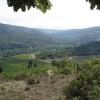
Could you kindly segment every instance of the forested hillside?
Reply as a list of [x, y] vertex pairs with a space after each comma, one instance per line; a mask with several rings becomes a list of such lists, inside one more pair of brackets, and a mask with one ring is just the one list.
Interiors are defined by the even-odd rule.
[[22, 53], [29, 52], [33, 52], [33, 50], [44, 49], [48, 47], [50, 45], [55, 43], [55, 40], [47, 34], [38, 29], [34, 29], [22, 27], [15, 26], [3, 24], [0, 24], [0, 53], [2, 53], [4, 55], [10, 55], [12, 53]]
[[[71, 47], [72, 52], [74, 52], [73, 54], [77, 55], [81, 55], [83, 54], [87, 55], [91, 54], [98, 54], [97, 48], [99, 48], [97, 44], [99, 43], [100, 37], [100, 27], [95, 27], [83, 29], [64, 30], [57, 30], [45, 29], [41, 29], [31, 28], [21, 27], [10, 25], [4, 24], [0, 24], [0, 55], [2, 54], [4, 56], [15, 54], [24, 53], [30, 53], [34, 51], [45, 50], [56, 50], [58, 51], [59, 49], [62, 50], [66, 48], [67, 48]], [[95, 42], [92, 46], [91, 44], [91, 49], [88, 45], [87, 43], [92, 42], [94, 41], [98, 41], [99, 42], [95, 45], [94, 46]], [[83, 46], [79, 47], [81, 44], [87, 44], [85, 47], [82, 45]], [[77, 48], [74, 48], [74, 51], [72, 50], [74, 46], [75, 47]], [[94, 47], [96, 50], [93, 50]], [[91, 50], [92, 47], [92, 52]], [[78, 53], [76, 52], [79, 51]], [[86, 49], [84, 48], [86, 47]], [[78, 48], [82, 48], [80, 49]], [[95, 51], [95, 53], [93, 52]]]
[[83, 44], [78, 47], [73, 48], [72, 53], [74, 55], [82, 56], [95, 55], [100, 55], [100, 41], [95, 41], [91, 42], [88, 43], [84, 44]]
[[0, 43], [3, 44], [1, 43], [15, 44], [26, 45], [26, 47], [29, 46], [29, 47], [32, 46], [34, 47], [35, 45], [39, 46], [37, 45], [41, 46], [39, 45], [40, 43], [42, 47], [43, 44], [48, 44], [53, 42], [53, 39], [47, 34], [44, 33], [46, 32], [42, 32], [42, 31], [38, 29], [34, 29], [22, 27], [13, 26], [4, 24], [0, 24]]

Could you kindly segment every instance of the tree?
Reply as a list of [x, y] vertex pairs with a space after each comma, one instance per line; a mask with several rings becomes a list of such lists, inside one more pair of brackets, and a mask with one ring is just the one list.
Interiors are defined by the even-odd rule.
[[24, 13], [26, 10], [27, 8], [29, 10], [31, 7], [36, 8], [43, 12], [44, 13], [49, 9], [50, 9], [52, 5], [49, 0], [7, 0], [8, 7], [13, 7], [13, 9], [16, 13], [20, 8]]
[[100, 0], [85, 0], [88, 1], [90, 4], [90, 8], [93, 9], [96, 7], [96, 8], [100, 10]]
[[[36, 8], [45, 13], [48, 9], [50, 9], [52, 5], [50, 1], [48, 0], [7, 0], [7, 3], [9, 7], [13, 7], [14, 11], [17, 12], [20, 8], [23, 12], [26, 11], [27, 8], [29, 10], [31, 7]], [[90, 3], [90, 8], [93, 9], [96, 7], [98, 7], [96, 8], [100, 10], [100, 0], [85, 0]]]

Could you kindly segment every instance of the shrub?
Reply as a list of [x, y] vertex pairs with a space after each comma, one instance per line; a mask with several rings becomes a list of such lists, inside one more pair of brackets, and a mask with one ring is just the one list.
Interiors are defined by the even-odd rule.
[[29, 78], [27, 81], [28, 86], [29, 85], [38, 84], [41, 82], [38, 80], [34, 80], [33, 78]]
[[30, 89], [30, 87], [26, 87], [25, 90], [25, 91], [29, 91]]
[[3, 69], [0, 65], [0, 73], [4, 72], [3, 71]]
[[1, 87], [1, 90], [4, 91], [6, 89], [3, 87]]
[[37, 67], [37, 64], [34, 64], [34, 67]]
[[25, 74], [19, 74], [15, 76], [14, 79], [17, 80], [17, 81], [26, 79], [28, 76]]
[[35, 80], [31, 78], [27, 80], [27, 84], [30, 85], [35, 84]]
[[59, 73], [62, 74], [67, 75], [71, 73], [71, 72], [72, 71], [67, 68], [61, 68], [63, 69], [59, 69]]
[[52, 65], [57, 67], [58, 71], [58, 73], [66, 75], [71, 73], [73, 70], [74, 68], [75, 70], [75, 63], [70, 60], [66, 59], [64, 60], [58, 61], [54, 61], [53, 60]]
[[96, 65], [92, 65], [88, 63], [87, 64], [85, 63], [82, 67], [82, 69], [78, 74], [75, 80], [71, 82], [71, 83], [70, 85], [65, 87], [64, 90], [64, 94], [66, 95], [66, 99], [69, 100], [99, 100], [100, 98], [100, 71], [99, 73], [100, 69], [100, 65], [94, 64]]

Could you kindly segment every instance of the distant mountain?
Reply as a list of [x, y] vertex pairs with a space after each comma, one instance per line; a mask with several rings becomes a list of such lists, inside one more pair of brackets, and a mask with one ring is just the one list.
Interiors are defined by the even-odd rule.
[[85, 43], [93, 41], [99, 41], [100, 39], [100, 26], [96, 26], [98, 27], [93, 27], [89, 28], [79, 29], [65, 30], [51, 30], [47, 29], [45, 30], [41, 30], [47, 33], [52, 34], [53, 37], [55, 37], [55, 39], [63, 41], [67, 41], [65, 40], [70, 41], [74, 43], [80, 43], [78, 44], [83, 43]]
[[4, 24], [0, 24], [0, 44], [21, 44], [25, 46], [25, 45], [31, 47], [35, 47], [42, 46], [40, 47], [46, 46], [47, 43], [48, 45], [52, 43], [54, 43], [54, 39], [44, 32], [39, 29], [33, 28], [34, 29], [30, 28], [22, 27], [15, 26]]
[[0, 40], [3, 40], [4, 37], [4, 40], [8, 38], [11, 42], [11, 40], [15, 40], [17, 39], [22, 41], [23, 39], [24, 41], [29, 39], [29, 40], [31, 39], [35, 41], [36, 39], [36, 41], [39, 40], [48, 41], [46, 40], [50, 41], [54, 41], [54, 39], [57, 40], [64, 40], [80, 42], [96, 41], [99, 41], [100, 39], [100, 27], [98, 26], [99, 27], [94, 27], [82, 29], [78, 29], [66, 30], [61, 30], [45, 29], [31, 28], [21, 27], [10, 25], [4, 24], [0, 24]]
[[[24, 50], [28, 51], [29, 50], [30, 50], [29, 48], [32, 48], [32, 50], [46, 49], [49, 48], [49, 49], [52, 48], [61, 48], [65, 47], [63, 48], [70, 46], [78, 45], [94, 41], [100, 41], [100, 27], [98, 26], [99, 27], [94, 27], [82, 29], [63, 30], [44, 29], [34, 28], [30, 28], [15, 26], [11, 25], [3, 24], [0, 23], [0, 49], [1, 51], [7, 49], [7, 50], [10, 49], [15, 49], [16, 51], [20, 51], [22, 50], [24, 53]], [[17, 49], [15, 48], [20, 48], [22, 49], [21, 50]], [[24, 48], [28, 48], [29, 49], [28, 50], [26, 49]]]
[[58, 35], [56, 36], [60, 38], [60, 39], [72, 41], [82, 43], [84, 43], [92, 41], [99, 41], [100, 39], [100, 27], [90, 27], [92, 28], [79, 29], [65, 30], [61, 30], [59, 31], [54, 35]]
[[51, 45], [56, 43], [56, 40], [48, 34], [43, 31], [40, 29], [32, 28], [34, 29], [30, 28], [22, 27], [15, 26], [4, 24], [0, 24], [0, 55], [4, 55], [2, 56], [9, 55], [23, 53], [33, 52], [33, 51], [37, 50], [41, 50], [49, 48]]

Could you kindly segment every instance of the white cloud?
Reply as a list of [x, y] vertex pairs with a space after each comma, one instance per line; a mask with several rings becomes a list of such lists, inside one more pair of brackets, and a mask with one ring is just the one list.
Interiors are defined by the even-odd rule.
[[91, 11], [87, 2], [86, 4], [86, 0], [52, 0], [50, 1], [54, 4], [53, 5], [52, 9], [45, 14], [41, 13], [40, 11], [35, 9], [30, 9], [32, 10], [24, 12], [18, 11], [17, 13], [13, 12], [13, 10], [12, 8], [8, 8], [5, 1], [7, 0], [0, 0], [0, 22], [3, 23], [11, 24], [16, 25], [24, 26], [28, 27], [32, 27], [49, 28], [55, 28], [62, 29], [79, 28], [95, 26], [100, 26], [100, 11], [95, 10]]

